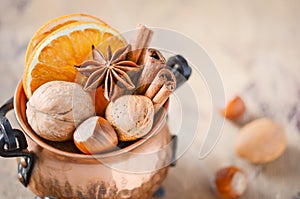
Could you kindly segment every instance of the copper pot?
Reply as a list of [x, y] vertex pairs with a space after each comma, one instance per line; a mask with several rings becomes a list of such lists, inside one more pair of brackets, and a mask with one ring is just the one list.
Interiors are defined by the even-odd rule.
[[[18, 161], [19, 165], [19, 179], [24, 184], [35, 194], [41, 197], [68, 198], [137, 198], [141, 199], [150, 197], [159, 187], [167, 175], [168, 167], [172, 161], [172, 137], [169, 131], [166, 119], [166, 111], [168, 107], [168, 102], [165, 104], [163, 109], [157, 118], [153, 128], [147, 136], [124, 148], [98, 155], [88, 155], [65, 151], [58, 148], [48, 143], [34, 133], [27, 122], [26, 115], [26, 104], [27, 100], [23, 88], [22, 83], [20, 82], [15, 93], [13, 103], [15, 114], [19, 124], [24, 132], [28, 145], [27, 149], [22, 135], [20, 131], [8, 128], [9, 123], [2, 123], [3, 128], [2, 131], [9, 136], [15, 135], [18, 144], [15, 144], [15, 149], [4, 142], [0, 142], [7, 150], [1, 151], [0, 156], [22, 156]], [[5, 114], [12, 107], [12, 103], [8, 103], [2, 107], [0, 112], [6, 121]]]
[[[22, 157], [18, 159], [18, 174], [19, 180], [35, 194], [41, 197], [60, 198], [90, 198], [103, 199], [107, 198], [122, 199], [141, 199], [150, 197], [159, 187], [166, 177], [170, 165], [174, 165], [176, 157], [175, 153], [177, 142], [177, 137], [170, 134], [166, 120], [167, 111], [169, 103], [168, 100], [156, 117], [154, 125], [151, 131], [143, 138], [127, 146], [120, 149], [102, 154], [94, 155], [86, 155], [70, 151], [68, 143], [64, 143], [59, 145], [47, 142], [35, 134], [27, 122], [26, 115], [26, 105], [27, 101], [21, 81], [16, 90], [14, 97], [11, 99], [0, 108], [0, 156], [5, 157]], [[178, 55], [170, 57], [166, 65], [175, 74], [177, 83], [177, 88], [185, 82], [191, 74], [191, 68], [182, 56]], [[17, 129], [13, 129], [5, 115], [10, 109], [14, 109], [17, 120], [25, 134], [21, 131]]]

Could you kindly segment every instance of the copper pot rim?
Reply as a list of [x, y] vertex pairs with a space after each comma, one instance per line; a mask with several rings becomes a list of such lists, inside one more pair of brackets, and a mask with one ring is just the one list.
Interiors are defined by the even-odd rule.
[[109, 152], [101, 154], [95, 154], [91, 155], [76, 153], [69, 152], [61, 150], [50, 145], [45, 142], [32, 130], [27, 121], [26, 116], [26, 105], [27, 101], [28, 101], [23, 88], [22, 79], [18, 85], [15, 91], [14, 98], [14, 110], [16, 118], [24, 133], [34, 142], [41, 147], [55, 154], [66, 157], [80, 159], [102, 159], [116, 156], [124, 154], [131, 151], [135, 149], [144, 143], [161, 129], [166, 119], [168, 107], [169, 107], [169, 100], [164, 104], [163, 108], [150, 132], [145, 136], [139, 140], [128, 146], [124, 148]]

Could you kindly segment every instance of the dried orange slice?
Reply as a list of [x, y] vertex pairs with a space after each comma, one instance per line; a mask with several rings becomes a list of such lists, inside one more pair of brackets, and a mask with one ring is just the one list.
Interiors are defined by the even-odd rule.
[[100, 50], [105, 46], [110, 45], [113, 50], [124, 46], [126, 43], [125, 39], [115, 30], [106, 24], [97, 22], [77, 21], [67, 23], [59, 23], [60, 25], [54, 25], [50, 32], [45, 35], [42, 34], [43, 31], [35, 35], [43, 35], [39, 42], [36, 44], [31, 46], [28, 51], [33, 51], [27, 53], [25, 66], [25, 70], [23, 78], [23, 86], [27, 97], [30, 98], [34, 91], [40, 86], [46, 82], [56, 80], [69, 81], [74, 82], [77, 74], [74, 65], [78, 65], [82, 63], [92, 51], [92, 45], [98, 46]]
[[80, 14], [75, 13], [77, 14], [72, 14], [61, 16], [57, 18], [51, 20], [45, 24], [35, 33], [30, 42], [28, 45], [27, 49], [25, 62], [27, 62], [33, 50], [41, 40], [51, 33], [65, 25], [72, 23], [81, 21], [82, 22], [93, 22], [108, 26], [105, 22], [100, 19], [90, 15], [84, 14]]

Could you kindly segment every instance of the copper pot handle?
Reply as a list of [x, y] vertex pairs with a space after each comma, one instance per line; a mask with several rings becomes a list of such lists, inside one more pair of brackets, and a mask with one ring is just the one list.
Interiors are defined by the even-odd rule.
[[28, 185], [30, 177], [34, 162], [33, 154], [28, 151], [27, 148], [28, 147], [26, 139], [22, 131], [12, 128], [9, 121], [6, 116], [7, 113], [14, 108], [13, 101], [13, 97], [0, 107], [0, 156], [7, 158], [14, 157], [21, 157], [21, 161], [18, 165], [18, 176], [19, 180], [25, 187]]
[[166, 64], [166, 68], [170, 69], [174, 74], [176, 78], [176, 89], [178, 88], [188, 80], [192, 72], [192, 70], [187, 61], [183, 56], [178, 54], [178, 55], [173, 56], [168, 59]]
[[171, 141], [172, 143], [172, 153], [171, 162], [170, 166], [173, 167], [175, 167], [177, 162], [177, 155], [176, 157], [177, 149], [178, 139], [177, 135], [172, 135]]

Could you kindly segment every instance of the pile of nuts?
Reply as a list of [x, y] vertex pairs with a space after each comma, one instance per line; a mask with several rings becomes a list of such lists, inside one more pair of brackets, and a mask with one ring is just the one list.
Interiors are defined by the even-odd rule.
[[[274, 121], [266, 117], [255, 119], [251, 121], [247, 112], [246, 105], [241, 97], [237, 96], [230, 101], [222, 112], [225, 118], [238, 124], [245, 124], [241, 129], [234, 143], [234, 149], [236, 154], [240, 157], [245, 159], [251, 163], [256, 164], [264, 164], [272, 161], [280, 157], [286, 149], [287, 140], [284, 128]], [[235, 166], [228, 166], [230, 167], [222, 168], [217, 171], [212, 182], [212, 188], [218, 197], [226, 199], [233, 199], [238, 198], [243, 194], [246, 189], [247, 181], [247, 175], [243, 170]]]
[[79, 78], [74, 82], [70, 82], [58, 80], [50, 81], [43, 84], [35, 90], [32, 96], [28, 99], [26, 113], [27, 119], [29, 124], [36, 134], [47, 141], [53, 143], [73, 140], [75, 146], [82, 152], [86, 154], [96, 154], [106, 152], [117, 148], [119, 142], [134, 141], [143, 137], [151, 131], [156, 113], [159, 113], [165, 103], [176, 87], [176, 78], [173, 72], [167, 68], [166, 61], [162, 54], [157, 49], [149, 48], [149, 44], [152, 37], [153, 31], [145, 26], [138, 25], [136, 38], [132, 40], [132, 43], [118, 49], [116, 49], [113, 53], [109, 45], [107, 51], [107, 56], [104, 56], [95, 46], [91, 46], [93, 60], [85, 60], [79, 65], [74, 66], [78, 72]]
[[230, 101], [225, 110], [223, 110], [225, 118], [229, 119], [235, 122], [244, 121], [242, 122], [247, 124], [241, 128], [237, 138], [234, 144], [235, 151], [240, 157], [244, 158], [252, 163], [258, 164], [267, 163], [276, 159], [282, 155], [286, 148], [286, 136], [284, 128], [280, 125], [274, 121], [268, 118], [258, 118], [251, 121], [246, 119], [251, 117], [247, 116], [247, 112], [245, 103], [240, 97], [236, 97]]

